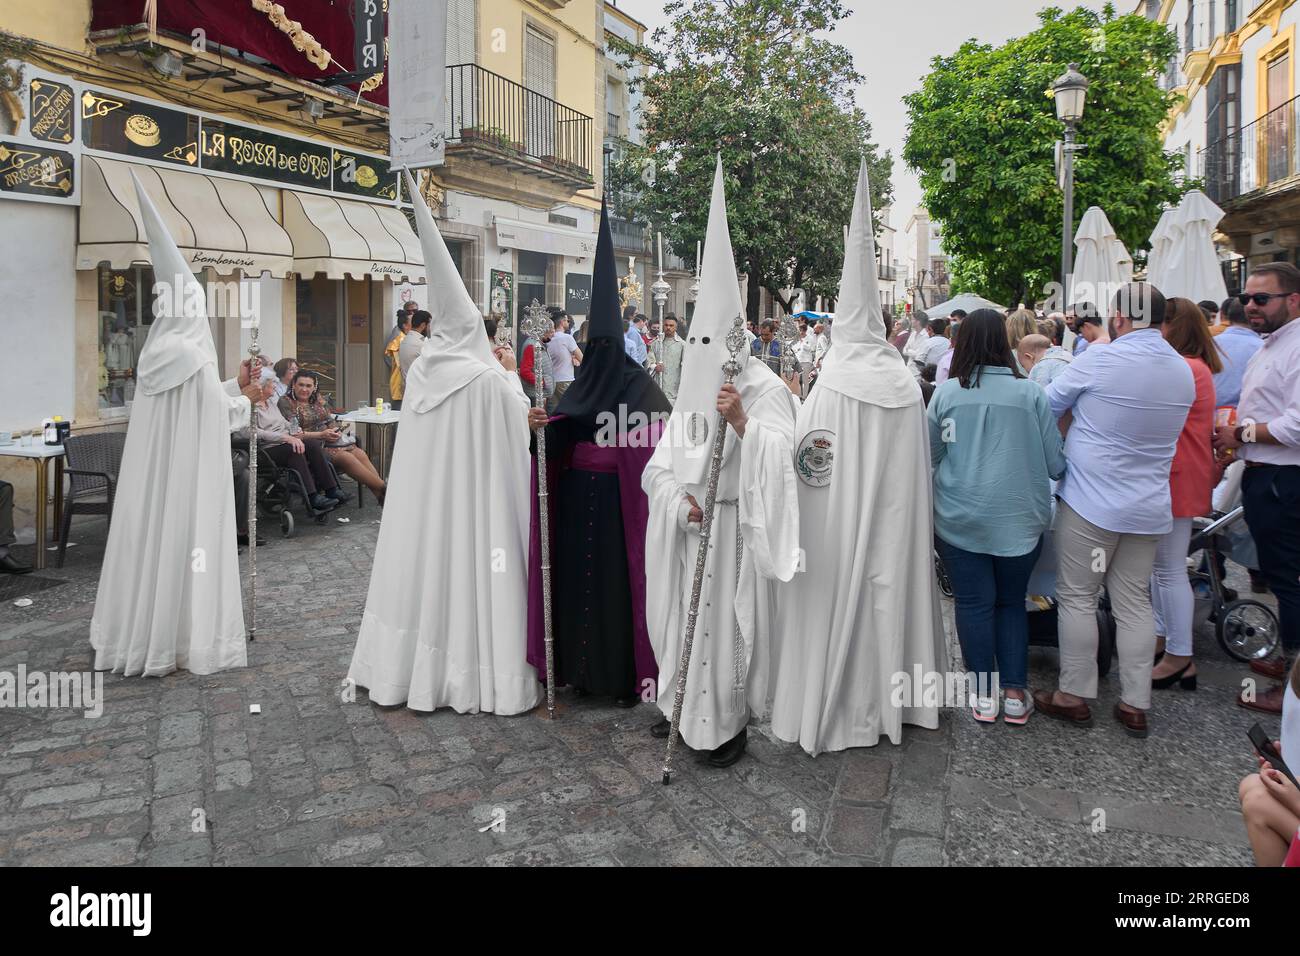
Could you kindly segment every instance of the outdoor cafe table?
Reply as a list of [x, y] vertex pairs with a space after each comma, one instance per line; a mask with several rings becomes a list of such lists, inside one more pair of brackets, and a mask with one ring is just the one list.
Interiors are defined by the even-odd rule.
[[380, 426], [379, 461], [379, 475], [386, 480], [388, 467], [388, 450], [390, 429], [396, 426], [400, 419], [400, 410], [386, 409], [382, 415], [376, 415], [371, 406], [364, 410], [356, 410], [335, 416], [336, 420], [356, 424], [363, 424], [367, 426], [367, 451], [371, 444], [369, 440], [371, 426]]
[[54, 459], [54, 537], [56, 541], [62, 519], [63, 503], [63, 463], [65, 451], [63, 445], [47, 445], [41, 442], [23, 446], [16, 440], [0, 447], [0, 457], [26, 458], [35, 462], [37, 488], [35, 522], [36, 535], [34, 567], [39, 570], [46, 566], [47, 507], [49, 496], [48, 463]]

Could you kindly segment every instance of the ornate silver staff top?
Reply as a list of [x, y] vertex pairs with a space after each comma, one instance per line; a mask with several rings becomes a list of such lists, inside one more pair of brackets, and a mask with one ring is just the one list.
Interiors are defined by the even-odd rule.
[[799, 339], [798, 325], [793, 315], [786, 315], [780, 319], [778, 326], [778, 336], [781, 346], [780, 364], [782, 377], [787, 377], [787, 369], [792, 368], [797, 375], [801, 370], [800, 364], [794, 352], [793, 344]]
[[[679, 729], [706, 567], [726, 435], [727, 424], [720, 412], [711, 454], [695, 569], [679, 666], [662, 780], [665, 785], [671, 782], [672, 760]], [[743, 316], [738, 314], [725, 340], [730, 357], [723, 363], [724, 383], [732, 383], [744, 368], [743, 359], [748, 357], [747, 338], [745, 334]]]
[[[554, 642], [552, 628], [552, 610], [550, 576], [549, 525], [545, 429], [538, 429], [536, 433], [536, 466], [543, 610], [547, 705], [549, 719], [555, 719]], [[524, 310], [523, 333], [534, 340], [534, 382], [533, 407], [545, 408], [545, 383], [549, 374], [549, 356], [543, 340], [544, 334], [555, 326], [547, 309], [535, 299]]]

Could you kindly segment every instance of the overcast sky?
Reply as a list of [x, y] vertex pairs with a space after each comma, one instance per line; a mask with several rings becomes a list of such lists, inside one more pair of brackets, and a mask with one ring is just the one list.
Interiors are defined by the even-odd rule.
[[[844, 0], [851, 12], [834, 33], [835, 40], [852, 51], [857, 69], [866, 79], [857, 91], [857, 100], [872, 124], [874, 141], [894, 155], [894, 212], [891, 224], [900, 231], [922, 194], [915, 176], [905, 168], [900, 155], [906, 132], [906, 113], [902, 97], [918, 88], [933, 56], [950, 54], [970, 37], [995, 45], [1033, 30], [1038, 24], [1036, 11], [1052, 5], [1069, 10], [1081, 5], [1100, 9], [1104, 3], [1042, 0], [913, 0], [903, 3], [892, 0]], [[618, 6], [652, 29], [666, 24], [662, 0], [616, 0]], [[1128, 14], [1137, 4], [1129, 0], [1116, 0], [1116, 11]]]

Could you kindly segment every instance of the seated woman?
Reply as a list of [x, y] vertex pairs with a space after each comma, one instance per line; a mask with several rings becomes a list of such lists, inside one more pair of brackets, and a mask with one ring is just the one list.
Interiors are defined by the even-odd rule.
[[[1273, 768], [1260, 757], [1260, 771], [1243, 779], [1238, 787], [1242, 811], [1257, 866], [1281, 867], [1293, 842], [1300, 840], [1300, 791], [1279, 771]], [[1293, 774], [1300, 772], [1300, 660], [1293, 666], [1284, 698], [1281, 739], [1272, 744]]]
[[[311, 505], [316, 511], [330, 510], [347, 497], [339, 488], [329, 467], [320, 441], [305, 439], [298, 434], [273, 399], [277, 377], [271, 368], [262, 368], [259, 383], [262, 388], [263, 400], [256, 405], [256, 423], [259, 447], [279, 467], [293, 469], [298, 475]], [[238, 433], [244, 437], [249, 435], [246, 427]]]
[[326, 454], [336, 469], [352, 478], [372, 491], [381, 507], [385, 500], [386, 484], [364, 451], [350, 438], [345, 438], [336, 427], [331, 414], [321, 401], [317, 373], [307, 370], [299, 370], [294, 377], [289, 394], [280, 399], [279, 408], [284, 418], [291, 421], [296, 417], [301, 430], [300, 437], [322, 442]]

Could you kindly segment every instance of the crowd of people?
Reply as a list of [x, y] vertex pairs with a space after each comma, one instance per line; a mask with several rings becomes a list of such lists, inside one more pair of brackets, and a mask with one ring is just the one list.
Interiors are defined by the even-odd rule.
[[[1246, 525], [1258, 556], [1250, 571], [1253, 591], [1271, 590], [1279, 603], [1280, 643], [1275, 655], [1249, 664], [1253, 675], [1236, 700], [1245, 709], [1283, 718], [1282, 738], [1273, 745], [1288, 767], [1300, 760], [1300, 367], [1300, 272], [1284, 262], [1255, 267], [1242, 294], [1218, 304], [1170, 298], [1143, 282], [1121, 287], [1106, 315], [1091, 303], [1077, 303], [1068, 313], [1037, 317], [1033, 311], [984, 309], [936, 320], [920, 315], [895, 328], [894, 344], [928, 393], [936, 546], [953, 587], [958, 637], [967, 666], [979, 680], [969, 705], [974, 721], [1023, 725], [1034, 712], [1081, 727], [1094, 722], [1090, 702], [1097, 697], [1098, 597], [1104, 585], [1114, 615], [1121, 696], [1112, 714], [1130, 736], [1147, 737], [1154, 690], [1198, 688], [1193, 642], [1195, 600], [1187, 568], [1194, 520], [1213, 513], [1218, 490], [1239, 481]], [[1300, 824], [1300, 791], [1261, 756], [1262, 770], [1243, 781], [1240, 800], [1258, 862], [1280, 864]], [[1054, 569], [1060, 662], [1056, 686], [1031, 692], [1026, 685], [1028, 636], [1026, 606], [1031, 574]], [[1062, 341], [1067, 325], [1077, 336], [1072, 351]], [[1273, 681], [1257, 691], [1258, 676]]]

